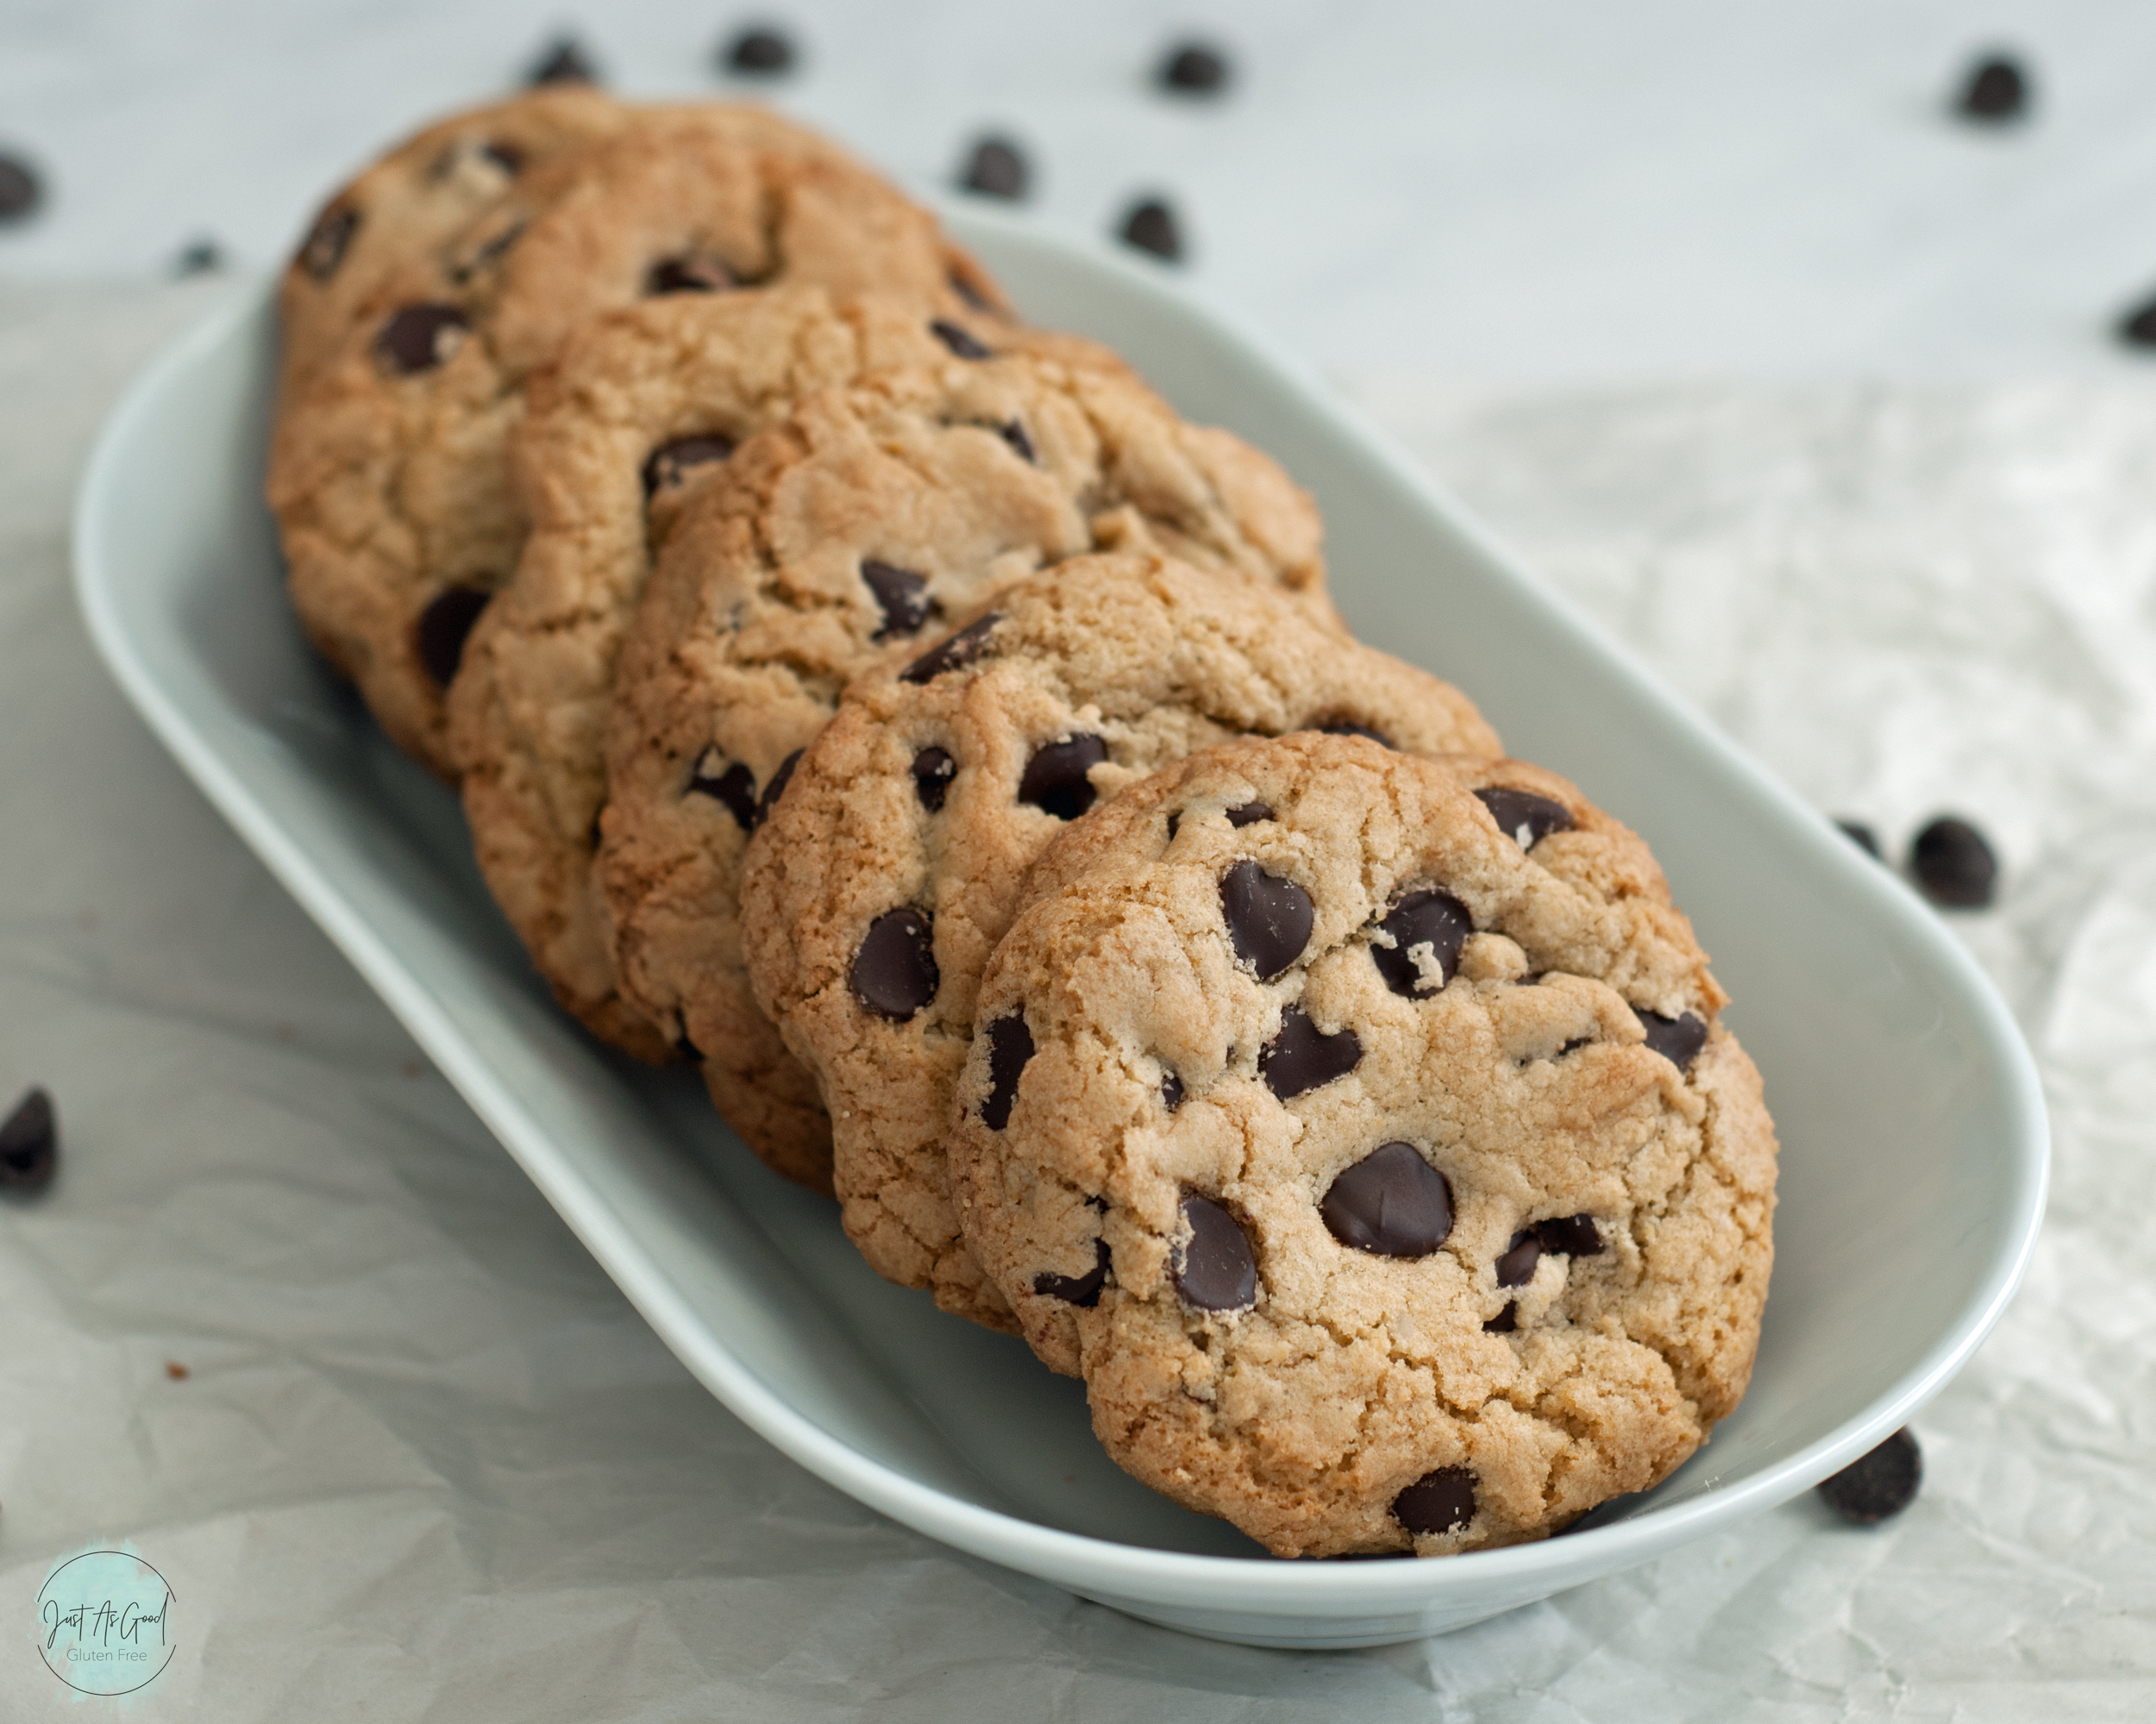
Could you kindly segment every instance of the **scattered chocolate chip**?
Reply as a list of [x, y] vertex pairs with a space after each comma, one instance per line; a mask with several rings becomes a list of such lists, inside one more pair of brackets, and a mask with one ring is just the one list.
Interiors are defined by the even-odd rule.
[[1595, 1219], [1583, 1213], [1567, 1217], [1548, 1219], [1535, 1224], [1531, 1230], [1543, 1253], [1553, 1256], [1589, 1257], [1601, 1254], [1606, 1247]]
[[1227, 809], [1225, 817], [1232, 827], [1239, 829], [1253, 824], [1275, 818], [1275, 812], [1270, 806], [1257, 800]]
[[1275, 1038], [1261, 1051], [1258, 1063], [1259, 1073], [1277, 1099], [1284, 1101], [1349, 1074], [1360, 1061], [1361, 1041], [1351, 1027], [1328, 1036], [1319, 1031], [1313, 1022], [1300, 1006], [1291, 1006], [1283, 1013], [1281, 1028]]
[[492, 595], [486, 591], [458, 585], [446, 589], [425, 606], [417, 624], [415, 645], [423, 666], [437, 686], [447, 689], [458, 670], [468, 637]]
[[703, 1057], [701, 1051], [690, 1038], [685, 1029], [674, 1038], [673, 1045], [674, 1051], [684, 1059], [693, 1063], [701, 1063]]
[[2153, 298], [2122, 315], [2115, 329], [2119, 338], [2129, 345], [2146, 347], [2156, 346], [2156, 298]]
[[361, 219], [359, 210], [349, 205], [334, 204], [321, 214], [300, 248], [298, 260], [302, 268], [314, 279], [326, 282], [339, 266]]
[[690, 470], [698, 466], [727, 460], [734, 451], [734, 442], [722, 435], [700, 435], [675, 439], [654, 449], [641, 470], [646, 498], [683, 482]]
[[[1458, 953], [1474, 926], [1466, 907], [1449, 893], [1432, 889], [1409, 893], [1395, 902], [1376, 927], [1393, 942], [1389, 947], [1373, 942], [1369, 950], [1388, 987], [1396, 994], [1411, 999], [1426, 997], [1438, 991], [1457, 973]], [[1416, 947], [1429, 945], [1438, 978], [1432, 981], [1413, 956]]]
[[30, 1088], [0, 1126], [0, 1188], [26, 1194], [39, 1191], [50, 1183], [56, 1171], [59, 1145], [55, 1113], [49, 1094], [41, 1087]]
[[1411, 1144], [1395, 1140], [1381, 1146], [1338, 1175], [1320, 1201], [1320, 1213], [1330, 1232], [1344, 1245], [1376, 1255], [1409, 1259], [1426, 1257], [1444, 1244], [1454, 1225], [1451, 1194], [1448, 1181]]
[[901, 1021], [911, 1018], [934, 1000], [941, 977], [933, 955], [930, 919], [910, 907], [886, 912], [875, 919], [858, 950], [850, 974], [856, 994], [865, 1006], [880, 1015]]
[[373, 348], [379, 364], [395, 374], [410, 375], [429, 371], [449, 360], [468, 331], [468, 320], [460, 308], [442, 304], [421, 304], [406, 306], [394, 312], [377, 334]]
[[1708, 1025], [1695, 1013], [1686, 1012], [1672, 1019], [1639, 1007], [1633, 1010], [1645, 1033], [1645, 1046], [1671, 1061], [1680, 1070], [1688, 1072], [1708, 1038]]
[[1954, 817], [1940, 817], [1924, 827], [1914, 838], [1910, 856], [1910, 868], [1925, 894], [1934, 904], [1946, 907], [1973, 908], [1988, 906], [1992, 901], [1997, 871], [1996, 861], [1988, 842], [1974, 825]]
[[997, 428], [998, 433], [1011, 448], [1029, 464], [1037, 465], [1037, 456], [1033, 444], [1021, 423], [1015, 419]]
[[774, 28], [765, 24], [744, 29], [735, 37], [721, 55], [724, 67], [736, 74], [765, 78], [784, 75], [793, 70], [796, 56], [792, 39]]
[[1495, 1265], [1496, 1283], [1501, 1288], [1526, 1286], [1532, 1278], [1542, 1254], [1542, 1249], [1532, 1229], [1523, 1229], [1514, 1236], [1507, 1251], [1498, 1257]]
[[923, 686], [940, 675], [972, 664], [987, 651], [991, 632], [1002, 619], [1000, 613], [990, 611], [953, 635], [909, 665], [901, 674], [900, 680]]
[[1217, 1201], [1200, 1194], [1186, 1191], [1179, 1212], [1191, 1231], [1188, 1241], [1176, 1248], [1171, 1262], [1171, 1276], [1184, 1302], [1200, 1310], [1227, 1312], [1245, 1309], [1255, 1303], [1257, 1281], [1255, 1255], [1244, 1229], [1232, 1213]]
[[993, 352], [962, 326], [945, 319], [936, 319], [930, 322], [930, 329], [956, 357], [969, 360], [982, 360], [993, 357]]
[[1230, 68], [1224, 53], [1213, 45], [1200, 42], [1187, 42], [1172, 48], [1163, 60], [1156, 77], [1161, 87], [1180, 94], [1212, 96], [1221, 92], [1229, 82]]
[[871, 592], [884, 618], [884, 624], [873, 637], [878, 641], [912, 635], [918, 630], [937, 607], [935, 601], [927, 596], [927, 580], [924, 575], [874, 560], [864, 560], [859, 567], [862, 578]]
[[737, 285], [735, 276], [722, 259], [706, 252], [693, 252], [661, 260], [652, 266], [647, 276], [645, 293], [655, 296], [686, 292], [709, 293], [728, 292]]
[[42, 187], [34, 169], [23, 158], [0, 154], [0, 223], [12, 222], [26, 218], [36, 210], [42, 199]]
[[1831, 1506], [1845, 1518], [1858, 1524], [1872, 1525], [1899, 1514], [1918, 1495], [1922, 1473], [1921, 1450], [1913, 1432], [1905, 1426], [1849, 1466], [1822, 1482], [1817, 1488]]
[[804, 750], [797, 749], [784, 758], [762, 792], [757, 804], [751, 829], [762, 824], [777, 806], [798, 765]]
[[554, 41], [528, 73], [527, 82], [533, 86], [562, 83], [595, 84], [599, 81], [597, 69], [582, 46], [573, 36], [564, 35]]
[[1474, 1474], [1464, 1467], [1453, 1466], [1433, 1470], [1401, 1492], [1393, 1503], [1393, 1514], [1411, 1534], [1430, 1535], [1443, 1534], [1467, 1527], [1473, 1520], [1476, 1507]]
[[1518, 789], [1488, 788], [1476, 793], [1492, 815], [1501, 831], [1514, 839], [1523, 850], [1529, 850], [1549, 833], [1571, 830], [1575, 822], [1563, 805], [1552, 799]]
[[1165, 1110], [1172, 1113], [1178, 1109], [1185, 1097], [1185, 1086], [1178, 1072], [1171, 1068], [1166, 1070], [1161, 1086], [1161, 1095]]
[[1179, 260], [1182, 254], [1182, 241], [1176, 219], [1169, 204], [1156, 198], [1139, 202], [1127, 212], [1119, 234], [1125, 244], [1170, 261]]
[[931, 746], [917, 753], [911, 768], [918, 799], [924, 809], [932, 813], [940, 811], [957, 768], [954, 758], [941, 747]]
[[1517, 1301], [1508, 1301], [1499, 1314], [1482, 1324], [1483, 1332], [1489, 1333], [1513, 1333], [1517, 1330]]
[[1016, 200], [1026, 196], [1031, 174], [1025, 158], [1014, 143], [1000, 135], [990, 135], [977, 141], [959, 178], [960, 187], [982, 195]]
[[2030, 102], [2030, 80], [2020, 64], [2009, 55], [1994, 53], [1983, 57], [1970, 66], [1954, 106], [1963, 117], [1983, 123], [1997, 124], [2023, 118]]
[[191, 241], [181, 249], [173, 260], [172, 273], [177, 278], [216, 273], [224, 268], [225, 260], [222, 251], [214, 239], [204, 237]]
[[1096, 1261], [1094, 1268], [1081, 1276], [1067, 1276], [1046, 1271], [1035, 1276], [1031, 1288], [1036, 1295], [1052, 1297], [1081, 1308], [1093, 1308], [1097, 1305], [1111, 1264], [1110, 1250], [1105, 1238], [1095, 1238]]
[[1238, 958], [1251, 965], [1261, 981], [1271, 981], [1292, 965], [1307, 944], [1314, 922], [1314, 907], [1308, 893], [1293, 881], [1264, 872], [1257, 862], [1247, 858], [1236, 862], [1223, 877], [1220, 890], [1224, 919]]
[[1024, 1069], [1036, 1050], [1033, 1040], [1022, 1012], [1008, 1014], [988, 1025], [990, 1089], [981, 1107], [981, 1120], [990, 1130], [1001, 1132], [1006, 1125]]
[[1338, 718], [1323, 723], [1313, 727], [1322, 734], [1361, 737], [1388, 749], [1395, 746], [1388, 737], [1371, 727], [1343, 718]]
[[1034, 753], [1024, 771], [1018, 788], [1018, 801], [1038, 807], [1060, 820], [1074, 820], [1092, 806], [1098, 794], [1087, 776], [1091, 768], [1108, 759], [1104, 740], [1096, 735], [1081, 735], [1046, 744]]
[[1883, 858], [1882, 848], [1873, 830], [1867, 823], [1848, 819], [1838, 819], [1835, 823], [1840, 831], [1855, 843], [1876, 859]]
[[743, 831], [753, 831], [757, 822], [757, 805], [753, 773], [743, 762], [730, 762], [715, 744], [707, 748], [696, 762], [686, 791], [711, 797], [723, 804], [733, 814]]

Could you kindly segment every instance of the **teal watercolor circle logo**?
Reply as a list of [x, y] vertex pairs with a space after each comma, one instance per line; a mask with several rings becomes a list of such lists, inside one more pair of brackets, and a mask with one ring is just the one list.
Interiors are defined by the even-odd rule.
[[82, 1694], [114, 1698], [142, 1689], [161, 1674], [176, 1650], [171, 1633], [173, 1595], [163, 1576], [132, 1549], [92, 1549], [65, 1559], [53, 1567], [38, 1596], [36, 1639], [46, 1664], [60, 1680]]

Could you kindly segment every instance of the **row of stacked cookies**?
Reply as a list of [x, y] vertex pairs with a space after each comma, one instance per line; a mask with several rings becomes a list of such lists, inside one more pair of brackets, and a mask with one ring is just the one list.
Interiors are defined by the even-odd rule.
[[1085, 1377], [1101, 1439], [1128, 1470], [1290, 1554], [1458, 1550], [1538, 1536], [1669, 1472], [1743, 1393], [1770, 1266], [1773, 1142], [1754, 1072], [1717, 1017], [1724, 1000], [1645, 846], [1561, 780], [1515, 761], [1457, 689], [1351, 639], [1326, 598], [1315, 511], [1273, 461], [1225, 432], [1186, 424], [1109, 351], [1018, 323], [995, 285], [910, 202], [821, 140], [755, 110], [630, 108], [584, 89], [542, 91], [432, 128], [371, 168], [328, 206], [284, 283], [286, 351], [270, 481], [302, 620], [402, 744], [460, 786], [486, 880], [563, 1004], [604, 1038], [643, 1058], [695, 1060], [725, 1117], [769, 1165], [838, 1198], [845, 1229], [877, 1270]]

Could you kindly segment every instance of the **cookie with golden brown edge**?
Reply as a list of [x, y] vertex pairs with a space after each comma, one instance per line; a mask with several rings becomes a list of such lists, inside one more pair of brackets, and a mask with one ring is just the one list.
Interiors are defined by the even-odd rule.
[[393, 739], [446, 776], [453, 774], [442, 702], [475, 618], [515, 569], [526, 523], [511, 480], [509, 436], [523, 415], [525, 384], [575, 330], [602, 312], [663, 297], [721, 295], [749, 285], [815, 285], [843, 297], [882, 292], [960, 326], [994, 327], [972, 303], [994, 298], [975, 266], [943, 242], [930, 215], [819, 139], [759, 109], [643, 110], [615, 134], [527, 171], [424, 260], [374, 289], [339, 343], [285, 393], [273, 440], [267, 494], [280, 526], [294, 604], [312, 640], [358, 686]]
[[956, 1085], [975, 1028], [975, 998], [981, 972], [1014, 913], [1025, 871], [1063, 827], [1149, 774], [1225, 737], [1326, 727], [1368, 731], [1415, 753], [1497, 752], [1496, 738], [1462, 693], [1430, 674], [1312, 625], [1292, 595], [1156, 556], [1100, 555], [1075, 559], [1005, 589], [984, 612], [925, 653], [902, 655], [855, 679], [830, 723], [804, 753], [748, 850], [742, 897], [742, 934], [756, 999], [818, 1081], [833, 1123], [835, 1183], [848, 1232], [874, 1269], [900, 1284], [932, 1288], [944, 1308], [1006, 1328], [1012, 1313], [961, 1239], [945, 1167]]
[[1043, 856], [982, 981], [950, 1143], [967, 1239], [1044, 1361], [1085, 1379], [1097, 1432], [1119, 1465], [1188, 1506], [1225, 1517], [1282, 1556], [1411, 1551], [1426, 1557], [1546, 1536], [1611, 1495], [1651, 1487], [1695, 1450], [1747, 1386], [1771, 1268], [1776, 1144], [1757, 1072], [1718, 1016], [1726, 1000], [1645, 845], [1562, 779], [1517, 761], [1421, 761], [1355, 738], [1305, 735], [1211, 748], [1129, 792], [1072, 829]]
[[1307, 499], [1269, 459], [1225, 432], [1186, 424], [1109, 353], [1074, 339], [1015, 329], [977, 343], [947, 330], [949, 349], [932, 363], [805, 399], [785, 426], [740, 451], [714, 484], [688, 502], [667, 544], [625, 648], [617, 685], [601, 865], [621, 986], [630, 1001], [698, 1052], [720, 1110], [772, 1165], [828, 1189], [830, 1131], [814, 1086], [756, 1008], [743, 962], [736, 906], [742, 853], [787, 761], [822, 728], [847, 680], [896, 643], [930, 636], [1006, 581], [1098, 546], [1156, 547], [1279, 592], [1311, 630], [1339, 629], [1324, 591], [1319, 523]]

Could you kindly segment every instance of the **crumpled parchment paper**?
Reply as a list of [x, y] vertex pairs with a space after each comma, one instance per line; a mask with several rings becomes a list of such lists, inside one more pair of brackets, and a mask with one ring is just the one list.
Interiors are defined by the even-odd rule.
[[1928, 1470], [1918, 1504], [1877, 1531], [1845, 1528], [1811, 1497], [1657, 1563], [1440, 1640], [1374, 1652], [1301, 1656], [1213, 1645], [1149, 1627], [950, 1552], [865, 1510], [772, 1451], [693, 1383], [372, 995], [165, 757], [95, 661], [66, 588], [64, 519], [89, 435], [125, 375], [227, 287], [0, 290], [0, 1105], [42, 1081], [60, 1104], [66, 1165], [42, 1201], [0, 1205], [0, 1718], [83, 1715], [35, 1655], [32, 1600], [54, 1562], [93, 1543], [129, 1539], [172, 1580], [176, 1658], [139, 1715], [220, 1720], [1031, 1719], [2136, 1718], [2156, 1705], [2156, 396], [2122, 388], [1717, 390], [1471, 399], [1373, 390], [1368, 403], [1555, 580], [1825, 809], [1871, 821], [1893, 851], [1940, 809], [1984, 825], [2006, 865], [2000, 907], [1954, 921], [2007, 994], [2043, 1063], [2059, 1133], [2052, 1214], [2022, 1295], [1965, 1374], [1917, 1420]]

